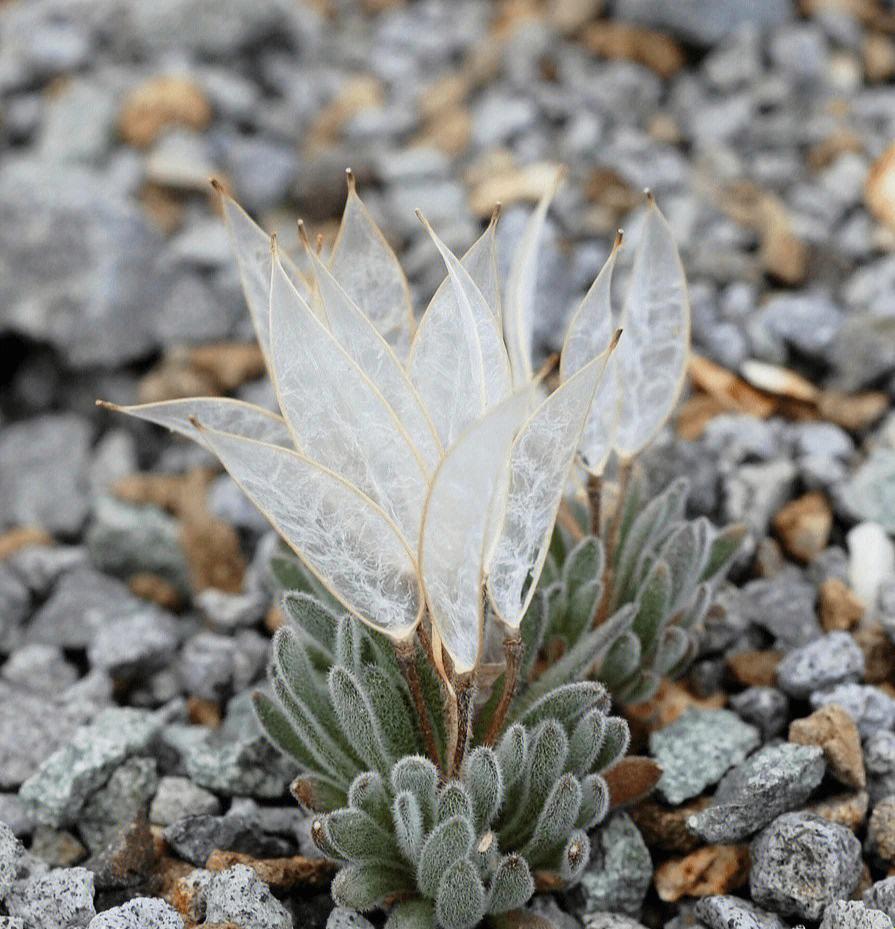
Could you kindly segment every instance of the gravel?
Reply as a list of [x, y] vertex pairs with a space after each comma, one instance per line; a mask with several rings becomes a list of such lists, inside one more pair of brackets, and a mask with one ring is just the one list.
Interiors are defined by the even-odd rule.
[[857, 887], [862, 870], [861, 845], [850, 830], [810, 814], [791, 812], [778, 817], [758, 835], [751, 845], [752, 867], [750, 877], [750, 889], [754, 902], [780, 915], [815, 921], [820, 920], [829, 903], [848, 899]]
[[244, 929], [292, 929], [293, 923], [290, 915], [280, 902], [272, 895], [268, 887], [256, 877], [251, 869], [243, 865], [236, 866], [214, 874], [209, 881], [205, 895], [206, 905], [206, 922], [211, 923], [235, 922]]
[[784, 657], [777, 669], [777, 681], [781, 689], [793, 698], [804, 699], [816, 691], [826, 689], [842, 683], [856, 683], [862, 678], [865, 668], [864, 655], [852, 636], [844, 632], [832, 632], [824, 637], [792, 651]]
[[787, 925], [779, 916], [758, 907], [746, 900], [734, 896], [719, 895], [705, 897], [697, 901], [695, 908], [695, 916], [709, 929], [786, 929]]
[[706, 787], [717, 783], [729, 768], [741, 761], [760, 744], [760, 735], [756, 728], [743, 722], [737, 715], [725, 710], [704, 711], [690, 710], [669, 726], [650, 734], [650, 751], [664, 770], [656, 789], [669, 803], [678, 804], [701, 793]]

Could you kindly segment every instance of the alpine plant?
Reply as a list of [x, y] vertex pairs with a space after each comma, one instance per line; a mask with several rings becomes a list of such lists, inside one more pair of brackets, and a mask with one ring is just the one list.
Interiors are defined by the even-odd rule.
[[[522, 907], [538, 886], [553, 888], [576, 881], [589, 859], [588, 831], [601, 821], [613, 802], [605, 774], [623, 759], [629, 740], [626, 723], [610, 715], [609, 683], [620, 700], [648, 697], [660, 675], [682, 670], [710, 599], [712, 581], [728, 563], [736, 539], [683, 521], [682, 494], [673, 488], [649, 504], [631, 463], [667, 421], [682, 387], [689, 346], [689, 309], [684, 274], [669, 227], [649, 194], [626, 297], [618, 315], [613, 310], [610, 284], [622, 236], [569, 324], [557, 374], [535, 374], [531, 361], [537, 258], [553, 189], [537, 204], [514, 254], [505, 287], [497, 273], [495, 218], [460, 260], [419, 215], [445, 266], [446, 276], [417, 324], [399, 262], [359, 197], [351, 173], [340, 231], [328, 257], [311, 247], [302, 227], [307, 274], [218, 187], [251, 318], [279, 404], [279, 413], [228, 398], [191, 398], [115, 409], [189, 436], [214, 453], [295, 554], [274, 559], [281, 585], [315, 592], [285, 594], [287, 622], [274, 639], [269, 692], [255, 694], [257, 715], [267, 735], [300, 769], [292, 792], [318, 814], [313, 836], [324, 853], [346, 863], [332, 884], [335, 901], [359, 909], [390, 908], [390, 926], [464, 928]], [[587, 537], [568, 494], [583, 473], [590, 509]], [[602, 475], [609, 462], [618, 476], [615, 511], [602, 514]]]

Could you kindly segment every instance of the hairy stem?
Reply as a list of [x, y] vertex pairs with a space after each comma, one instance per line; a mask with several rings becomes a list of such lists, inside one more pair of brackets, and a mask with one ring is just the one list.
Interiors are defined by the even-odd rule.
[[471, 730], [473, 701], [475, 690], [475, 672], [459, 675], [455, 678], [454, 689], [456, 696], [456, 733], [452, 758], [449, 775], [453, 777], [457, 776], [462, 766], [465, 756]]
[[593, 536], [600, 536], [601, 518], [602, 488], [602, 477], [597, 475], [588, 474], [586, 488], [590, 512], [591, 532]]
[[618, 494], [615, 509], [607, 532], [603, 586], [603, 593], [595, 620], [595, 625], [601, 625], [609, 615], [614, 594], [615, 571], [614, 566], [616, 551], [619, 541], [624, 510], [624, 503], [630, 479], [633, 463], [630, 459], [623, 459], [619, 465], [619, 479]]
[[489, 746], [495, 743], [502, 729], [518, 685], [518, 678], [524, 652], [524, 644], [517, 630], [505, 637], [503, 644], [505, 659], [505, 665], [504, 686], [499, 703], [490, 722], [483, 744]]
[[398, 661], [410, 691], [428, 756], [437, 767], [439, 764], [439, 756], [427, 705], [424, 697], [416, 663], [416, 650], [412, 641], [408, 642], [397, 643], [395, 647]]

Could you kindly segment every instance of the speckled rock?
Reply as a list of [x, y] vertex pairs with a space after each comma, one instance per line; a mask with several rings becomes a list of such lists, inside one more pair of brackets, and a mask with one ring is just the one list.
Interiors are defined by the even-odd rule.
[[823, 690], [839, 684], [857, 682], [864, 673], [865, 662], [863, 653], [851, 635], [842, 631], [836, 631], [808, 644], [795, 649], [784, 657], [777, 669], [777, 681], [782, 690], [794, 698], [803, 699], [818, 690]]
[[112, 838], [122, 824], [132, 821], [139, 813], [144, 812], [158, 785], [157, 765], [154, 758], [130, 758], [113, 772], [107, 783], [90, 797], [79, 814], [78, 823], [80, 834], [90, 849], [95, 852], [102, 850]]
[[716, 895], [702, 898], [696, 902], [695, 913], [697, 918], [710, 929], [788, 929], [787, 925], [778, 915], [761, 909], [749, 901], [730, 895]]
[[56, 869], [16, 883], [5, 899], [8, 915], [21, 918], [30, 929], [80, 929], [87, 926], [96, 914], [93, 900], [94, 894], [94, 878], [92, 873], [84, 868]]
[[96, 916], [89, 924], [88, 929], [183, 929], [184, 923], [179, 913], [163, 900], [152, 898], [136, 898], [124, 904], [105, 911]]
[[788, 720], [789, 702], [785, 694], [773, 687], [752, 686], [730, 698], [729, 705], [744, 721], [757, 727], [765, 741], [783, 733]]
[[889, 866], [895, 863], [895, 795], [882, 800], [875, 805], [869, 819], [867, 833], [867, 846], [872, 855]]
[[735, 714], [726, 710], [689, 710], [672, 724], [650, 735], [650, 751], [663, 768], [663, 773], [657, 787], [658, 791], [669, 803], [678, 804], [701, 793], [708, 786], [717, 783], [729, 768], [741, 761], [761, 742], [758, 729], [744, 722]]
[[821, 918], [826, 907], [834, 901], [848, 899], [857, 887], [863, 866], [860, 843], [850, 830], [810, 814], [792, 812], [778, 817], [757, 836], [751, 846], [752, 868], [750, 876], [751, 895], [755, 903], [782, 915], [815, 921]]
[[326, 923], [326, 929], [373, 929], [372, 924], [361, 914], [353, 910], [342, 907], [335, 907], [330, 914]]
[[819, 929], [891, 929], [892, 922], [886, 913], [868, 908], [864, 903], [857, 901], [837, 901], [826, 907]]
[[4, 898], [9, 891], [15, 879], [19, 861], [23, 855], [24, 849], [7, 824], [0, 821], [0, 901]]
[[639, 917], [645, 895], [652, 879], [652, 863], [650, 854], [639, 831], [629, 816], [624, 813], [616, 813], [593, 835], [590, 861], [581, 879], [579, 889], [574, 892], [572, 909], [584, 918], [591, 912], [606, 910], [621, 913], [634, 918]]
[[208, 814], [213, 815], [220, 811], [220, 802], [214, 794], [192, 783], [187, 777], [169, 776], [160, 780], [150, 807], [149, 816], [152, 823], [165, 826], [185, 817]]
[[895, 877], [888, 877], [875, 883], [863, 892], [862, 899], [864, 903], [868, 908], [884, 912], [890, 920], [895, 921]]
[[36, 822], [58, 827], [73, 822], [89, 795], [107, 779], [112, 771], [129, 756], [144, 749], [161, 727], [161, 722], [153, 714], [130, 708], [110, 708], [102, 712], [93, 722], [78, 729], [68, 743], [53, 753], [23, 785], [19, 793]]
[[867, 788], [872, 803], [876, 803], [887, 797], [895, 795], [895, 733], [887, 731], [879, 731], [869, 736], [864, 743], [864, 763], [867, 779]]
[[781, 814], [802, 806], [823, 778], [825, 767], [822, 750], [816, 746], [785, 744], [765, 747], [727, 773], [721, 781], [709, 807], [688, 819], [687, 826], [710, 844], [736, 842], [753, 834]]
[[862, 788], [867, 784], [860, 737], [857, 727], [847, 712], [837, 705], [831, 704], [816, 711], [806, 718], [793, 721], [790, 727], [789, 736], [791, 742], [807, 745], [816, 745], [821, 748], [831, 773], [842, 783], [855, 788]]
[[863, 739], [867, 739], [880, 730], [891, 730], [895, 725], [895, 700], [876, 686], [845, 683], [811, 695], [810, 703], [814, 709], [834, 703], [840, 705], [854, 720]]
[[251, 869], [243, 865], [238, 865], [212, 875], [205, 892], [207, 923], [235, 923], [243, 929], [293, 929], [293, 922], [289, 913]]

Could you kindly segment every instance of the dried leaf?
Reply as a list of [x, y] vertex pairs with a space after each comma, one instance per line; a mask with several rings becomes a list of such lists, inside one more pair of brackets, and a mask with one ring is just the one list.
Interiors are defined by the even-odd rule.
[[509, 627], [518, 628], [537, 586], [564, 489], [589, 413], [591, 405], [611, 352], [612, 347], [579, 370], [539, 405], [526, 422], [515, 439], [511, 450], [509, 487], [494, 553], [489, 565], [488, 586], [491, 599], [499, 618]]
[[193, 440], [201, 440], [191, 422], [194, 417], [209, 427], [222, 432], [231, 433], [271, 444], [292, 448], [293, 442], [285, 421], [280, 417], [262, 408], [236, 399], [205, 397], [184, 399], [130, 406], [120, 406], [98, 400], [98, 405], [108, 409], [126, 414], [169, 429]]
[[433, 480], [424, 515], [419, 554], [419, 566], [430, 616], [458, 674], [475, 669], [480, 656], [483, 616], [482, 586], [493, 502], [501, 482], [501, 473], [507, 470], [510, 446], [529, 409], [531, 389], [524, 389], [497, 406], [473, 425], [457, 440], [441, 463]]
[[689, 348], [690, 328], [690, 311], [684, 272], [671, 230], [650, 196], [620, 323], [624, 333], [616, 354], [615, 365], [621, 392], [621, 413], [615, 448], [622, 458], [631, 459], [653, 438], [673, 410], [683, 385]]
[[330, 270], [345, 291], [397, 353], [400, 358], [405, 356], [414, 332], [414, 322], [410, 293], [406, 278], [393, 251], [357, 193], [353, 176], [349, 172], [348, 195], [340, 227], [330, 259]]
[[429, 470], [434, 470], [443, 453], [437, 433], [424, 407], [423, 402], [394, 352], [369, 319], [353, 301], [315, 253], [309, 250], [316, 277], [316, 281], [326, 320], [333, 335], [353, 360], [380, 392], [406, 430]]
[[[609, 257], [571, 319], [566, 332], [560, 363], [560, 378], [564, 381], [608, 347], [613, 335], [613, 323], [611, 299], [611, 280], [621, 240], [619, 233]], [[616, 376], [613, 369], [614, 361], [609, 359], [606, 375], [601, 382], [594, 400], [579, 450], [586, 468], [590, 473], [599, 476], [611, 451], [618, 421], [619, 401]]]
[[271, 343], [275, 386], [283, 415], [295, 436], [296, 444], [322, 465], [335, 471], [382, 507], [398, 527], [409, 546], [415, 546], [427, 489], [427, 472], [409, 436], [380, 393], [313, 312], [292, 285], [278, 260], [274, 262], [271, 284]]
[[414, 557], [395, 525], [380, 507], [338, 475], [296, 452], [199, 426], [204, 442], [216, 454], [232, 477], [317, 578], [345, 607], [367, 624], [396, 640], [406, 639], [414, 630], [422, 611], [422, 596]]
[[507, 283], [503, 322], [505, 339], [510, 358], [514, 386], [519, 387], [531, 380], [533, 374], [531, 358], [532, 348], [533, 307], [537, 282], [537, 263], [548, 209], [555, 195], [557, 187], [562, 177], [562, 171], [556, 171], [553, 181], [544, 193], [527, 223], [521, 239], [514, 253]]

